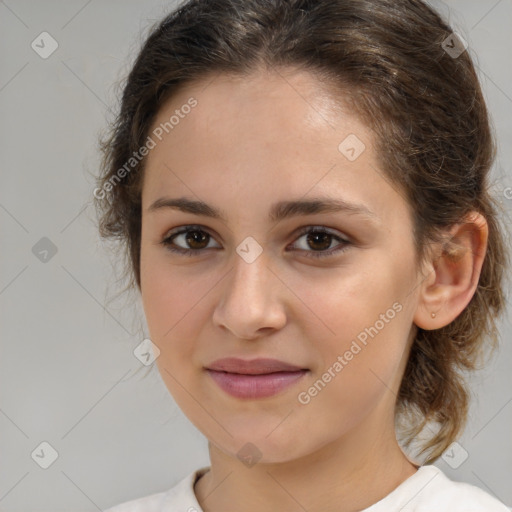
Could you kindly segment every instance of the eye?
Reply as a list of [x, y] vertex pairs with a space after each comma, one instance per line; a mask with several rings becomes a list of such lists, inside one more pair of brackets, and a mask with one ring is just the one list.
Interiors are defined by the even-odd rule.
[[[351, 242], [333, 233], [321, 226], [310, 227], [312, 226], [301, 229], [299, 239], [306, 236], [305, 241], [302, 245], [304, 249], [300, 249], [308, 257], [318, 258], [329, 257], [342, 252], [346, 250], [348, 246]], [[333, 240], [337, 240], [342, 243], [327, 252], [327, 249], [332, 245]], [[313, 246], [313, 250], [307, 250]]]
[[[173, 232], [161, 242], [166, 248], [168, 250], [172, 252], [190, 256], [196, 255], [206, 248], [210, 239], [213, 239], [209, 233], [204, 230], [201, 226], [190, 225], [182, 228], [179, 231]], [[179, 241], [183, 244], [187, 244], [193, 249], [183, 248], [174, 244], [175, 239]]]
[[[301, 230], [299, 234], [299, 241], [302, 237], [306, 237], [304, 242], [299, 250], [305, 253], [306, 257], [320, 258], [327, 257], [345, 251], [351, 242], [333, 233], [321, 226], [309, 226]], [[171, 252], [189, 256], [198, 255], [204, 250], [213, 247], [208, 247], [208, 242], [214, 238], [199, 225], [189, 225], [169, 234], [165, 239], [160, 242], [163, 245]], [[334, 239], [340, 242], [337, 246], [328, 250], [331, 246]], [[176, 245], [175, 241], [179, 242], [185, 246]]]

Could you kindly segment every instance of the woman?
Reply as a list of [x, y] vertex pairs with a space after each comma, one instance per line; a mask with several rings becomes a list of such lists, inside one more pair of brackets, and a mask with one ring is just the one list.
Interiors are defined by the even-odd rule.
[[[108, 512], [192, 510], [209, 512], [278, 510], [337, 511], [507, 511], [507, 507], [478, 487], [449, 480], [432, 462], [453, 445], [465, 425], [469, 394], [459, 370], [473, 368], [488, 344], [497, 341], [495, 321], [504, 308], [503, 279], [507, 257], [494, 203], [487, 190], [494, 149], [486, 107], [466, 45], [432, 9], [419, 0], [189, 0], [159, 23], [148, 37], [128, 76], [118, 117], [104, 145], [103, 171], [95, 193], [102, 236], [119, 237], [126, 245], [131, 282], [140, 292], [157, 366], [168, 389], [185, 414], [208, 439], [211, 464], [187, 476], [171, 490], [114, 506]], [[416, 459], [402, 450], [421, 439]]]

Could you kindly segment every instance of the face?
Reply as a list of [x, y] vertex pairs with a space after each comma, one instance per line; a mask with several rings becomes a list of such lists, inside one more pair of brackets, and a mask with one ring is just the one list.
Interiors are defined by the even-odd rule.
[[[360, 429], [371, 420], [392, 421], [393, 408], [411, 337], [416, 300], [414, 292], [418, 274], [414, 262], [411, 212], [408, 205], [380, 170], [371, 132], [306, 71], [283, 71], [279, 74], [257, 73], [240, 79], [222, 75], [188, 86], [162, 107], [150, 131], [156, 144], [147, 157], [142, 196], [141, 295], [151, 339], [161, 352], [156, 362], [164, 382], [182, 410], [204, 435], [225, 453], [235, 456], [248, 442], [258, 447], [262, 462], [285, 461], [307, 455]], [[304, 370], [290, 371], [250, 377], [206, 370], [219, 358], [272, 358]], [[209, 207], [197, 208], [171, 206], [169, 200], [203, 201]], [[318, 206], [330, 200], [346, 207], [337, 210]], [[171, 128], [160, 128], [174, 115]]]

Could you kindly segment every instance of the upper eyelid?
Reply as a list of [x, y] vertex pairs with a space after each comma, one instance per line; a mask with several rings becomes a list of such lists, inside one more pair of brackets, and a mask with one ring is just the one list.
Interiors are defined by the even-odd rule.
[[167, 231], [163, 238], [164, 240], [169, 238], [175, 236], [191, 231], [195, 230], [199, 231], [203, 231], [207, 233], [211, 236], [214, 237], [210, 229], [205, 226], [200, 225], [196, 224], [191, 224], [189, 225], [183, 225], [172, 229]]

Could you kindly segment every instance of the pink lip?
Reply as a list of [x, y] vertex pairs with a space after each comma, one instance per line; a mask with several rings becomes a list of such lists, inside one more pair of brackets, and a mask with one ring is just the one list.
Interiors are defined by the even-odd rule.
[[290, 386], [306, 374], [309, 370], [274, 359], [255, 359], [250, 361], [234, 358], [225, 358], [214, 361], [205, 369], [219, 387], [232, 396], [239, 398], [262, 398], [274, 395]]

